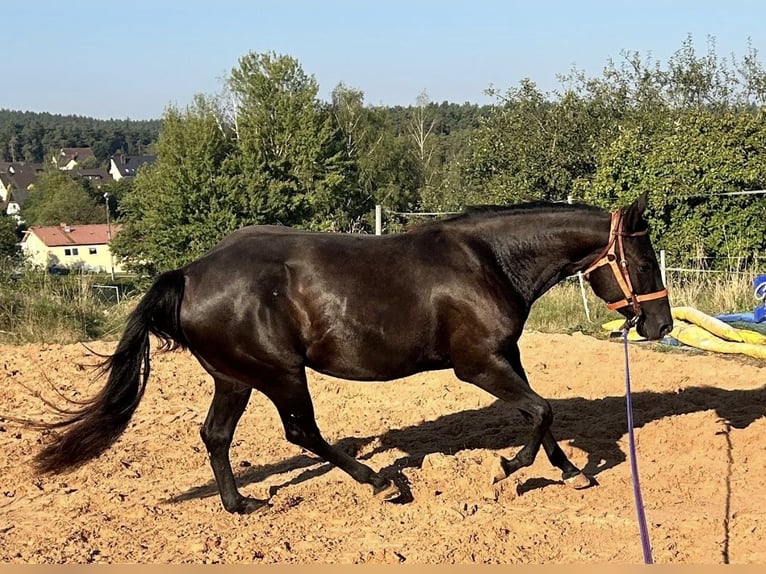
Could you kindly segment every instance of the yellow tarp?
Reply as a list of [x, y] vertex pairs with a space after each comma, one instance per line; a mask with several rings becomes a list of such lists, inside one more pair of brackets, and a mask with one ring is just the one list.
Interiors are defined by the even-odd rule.
[[[626, 321], [623, 319], [618, 319], [602, 324], [602, 328], [607, 331], [612, 333], [619, 332]], [[635, 328], [632, 328], [628, 333], [628, 341], [642, 341], [646, 339], [641, 336], [636, 332]]]
[[[670, 336], [686, 345], [712, 352], [743, 354], [755, 358], [766, 359], [766, 335], [753, 331], [735, 328], [728, 324], [691, 307], [678, 307], [670, 309], [674, 320], [674, 328]], [[624, 322], [622, 318], [601, 325], [604, 329], [611, 332], [619, 331]], [[628, 334], [628, 339], [632, 341], [645, 340], [632, 328]]]
[[675, 325], [671, 335], [673, 337], [682, 343], [693, 347], [713, 352], [741, 354], [760, 359], [766, 359], [766, 345], [725, 340], [706, 330], [700, 326], [693, 324], [681, 322]]

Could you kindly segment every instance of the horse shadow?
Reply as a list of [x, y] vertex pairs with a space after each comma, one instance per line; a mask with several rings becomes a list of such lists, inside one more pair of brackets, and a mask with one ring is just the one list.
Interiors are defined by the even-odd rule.
[[[403, 469], [420, 467], [426, 455], [438, 453], [450, 455], [465, 449], [481, 449], [503, 451], [523, 446], [528, 438], [530, 427], [517, 411], [500, 400], [485, 407], [460, 411], [414, 425], [390, 430], [379, 436], [349, 437], [336, 442], [335, 446], [363, 461], [392, 448], [407, 454], [378, 471], [384, 476], [395, 481], [402, 493], [399, 502], [409, 502], [412, 497]], [[626, 461], [626, 456], [619, 444], [627, 431], [627, 416], [624, 396], [610, 396], [605, 398], [591, 399], [576, 397], [550, 400], [555, 417], [553, 432], [559, 443], [564, 442], [587, 453], [587, 462], [583, 470], [587, 476], [593, 477]], [[713, 387], [699, 386], [672, 392], [638, 392], [632, 394], [634, 427], [639, 428], [651, 422], [678, 415], [714, 410], [723, 423], [737, 429], [744, 429], [760, 418], [766, 417], [766, 386], [750, 390], [725, 390]], [[299, 474], [270, 490], [271, 497], [282, 488], [321, 476], [334, 467], [313, 455], [301, 454], [276, 463], [250, 467], [236, 478], [239, 488], [261, 482], [272, 476], [303, 469]], [[214, 480], [198, 486], [163, 501], [170, 503], [218, 495], [218, 489]], [[547, 479], [531, 479], [522, 488], [528, 491], [558, 483]]]

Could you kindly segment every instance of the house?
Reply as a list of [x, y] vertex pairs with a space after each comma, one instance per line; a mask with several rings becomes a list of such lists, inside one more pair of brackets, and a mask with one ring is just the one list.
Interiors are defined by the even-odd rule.
[[19, 188], [21, 189], [11, 189], [6, 202], [1, 202], [7, 215], [14, 217], [18, 224], [22, 223], [20, 212], [22, 207], [27, 201], [31, 192], [27, 189]]
[[57, 168], [63, 170], [71, 170], [88, 158], [96, 158], [90, 147], [73, 147], [71, 148], [61, 148], [58, 154], [54, 154], [52, 161]]
[[18, 162], [0, 162], [0, 201], [7, 201], [9, 194], [12, 189], [30, 189], [34, 184], [38, 176], [43, 170], [43, 165], [39, 164]]
[[19, 221], [19, 211], [29, 197], [30, 192], [33, 188], [39, 175], [43, 170], [43, 164], [11, 162], [4, 162], [0, 167], [0, 207], [9, 215], [15, 216]]
[[13, 176], [5, 172], [0, 172], [0, 202], [5, 202], [7, 201], [11, 191], [14, 187]]
[[12, 171], [15, 166], [24, 165], [20, 162], [12, 162], [0, 161], [0, 174], [12, 172]]
[[68, 269], [89, 272], [122, 272], [122, 267], [114, 260], [109, 247], [111, 238], [119, 232], [121, 226], [104, 224], [68, 225], [62, 223], [58, 226], [33, 226], [26, 231], [21, 243], [22, 251], [26, 260], [35, 266], [50, 269]]
[[75, 175], [91, 182], [94, 187], [100, 188], [102, 184], [111, 182], [113, 179], [107, 168], [99, 167], [101, 168], [83, 168], [85, 169], [76, 168], [72, 171]]
[[112, 178], [116, 181], [128, 177], [135, 177], [139, 168], [144, 165], [151, 165], [157, 160], [156, 155], [127, 156], [121, 153], [111, 155], [110, 164], [108, 170]]

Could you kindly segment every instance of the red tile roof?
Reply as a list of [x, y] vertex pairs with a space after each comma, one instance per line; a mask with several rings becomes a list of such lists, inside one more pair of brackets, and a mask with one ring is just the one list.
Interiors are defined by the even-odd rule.
[[[72, 245], [100, 245], [109, 243], [108, 228], [106, 224], [73, 225], [69, 226], [62, 224], [58, 226], [34, 226], [29, 228], [28, 233], [34, 233], [49, 247]], [[120, 225], [112, 225], [111, 228], [112, 237], [118, 233]]]

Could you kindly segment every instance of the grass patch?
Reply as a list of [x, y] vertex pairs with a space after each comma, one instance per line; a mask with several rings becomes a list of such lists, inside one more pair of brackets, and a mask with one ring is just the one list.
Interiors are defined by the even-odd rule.
[[566, 333], [581, 332], [592, 335], [601, 334], [601, 324], [621, 317], [618, 313], [608, 310], [603, 301], [596, 297], [586, 282], [585, 287], [585, 297], [589, 310], [590, 320], [586, 314], [581, 290], [577, 278], [567, 280], [554, 287], [534, 303], [529, 317], [526, 324], [526, 328], [531, 330], [549, 333]]
[[668, 285], [672, 306], [690, 306], [712, 315], [748, 311], [752, 311], [758, 302], [754, 298], [753, 281], [757, 273], [749, 273], [734, 272], [718, 274], [699, 274], [695, 276], [668, 276]]
[[[108, 278], [82, 274], [54, 275], [41, 271], [12, 269], [6, 264], [0, 271], [0, 343], [69, 343], [99, 339], [113, 339], [119, 337], [128, 313], [136, 303], [128, 298], [122, 298], [118, 304], [113, 290], [98, 289], [93, 286], [110, 284]], [[122, 281], [121, 294], [129, 293], [131, 288]]]
[[[601, 326], [605, 322], [623, 317], [618, 313], [608, 310], [604, 302], [593, 294], [589, 286], [585, 285], [586, 300], [590, 311], [590, 321], [586, 316], [579, 283], [576, 278], [566, 280], [553, 288], [534, 304], [526, 325], [527, 329], [550, 333], [572, 333], [577, 331], [596, 336], [604, 335]], [[710, 315], [748, 311], [752, 311], [757, 303], [754, 297], [752, 283], [756, 273], [714, 274], [686, 277], [668, 277], [669, 298], [672, 307], [687, 306], [696, 308]]]

